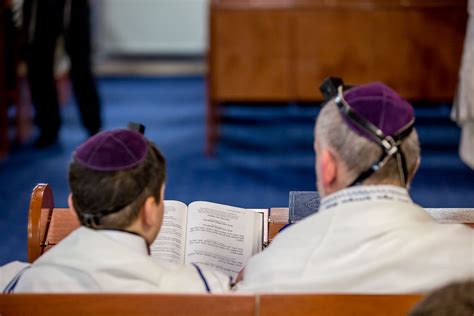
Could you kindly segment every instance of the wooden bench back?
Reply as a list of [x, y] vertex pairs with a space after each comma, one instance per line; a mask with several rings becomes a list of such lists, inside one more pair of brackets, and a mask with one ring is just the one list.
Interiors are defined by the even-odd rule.
[[89, 315], [119, 315], [124, 316], [133, 315], [137, 316], [154, 315], [189, 315], [198, 316], [202, 315], [249, 316], [290, 316], [295, 315], [350, 316], [405, 316], [422, 297], [418, 295], [338, 295], [316, 294], [242, 295], [235, 294], [219, 295], [161, 294], [15, 294], [11, 295], [0, 295], [0, 315], [5, 316], [27, 315], [44, 316], [66, 315], [70, 316]]
[[[38, 184], [33, 190], [30, 205], [28, 223], [28, 256], [29, 262], [33, 262], [42, 254], [55, 245], [80, 225], [76, 214], [71, 210], [67, 208], [54, 208], [54, 202], [52, 190], [48, 184]], [[426, 209], [434, 218], [443, 223], [463, 223], [474, 228], [474, 209]], [[268, 238], [271, 240], [288, 221], [288, 208], [271, 208], [268, 229]]]
[[5, 316], [30, 315], [41, 316], [53, 316], [57, 315], [80, 316], [86, 315], [91, 316], [115, 315], [126, 316], [187, 315], [197, 316], [212, 315], [239, 316], [255, 316], [255, 295], [221, 295], [161, 294], [11, 294], [9, 295], [0, 295], [0, 315]]
[[[245, 295], [229, 294], [225, 295], [145, 294], [16, 294], [12, 295], [0, 295], [0, 316], [21, 315], [49, 316], [60, 315], [74, 316], [79, 315], [135, 315], [139, 316], [152, 315], [224, 315], [228, 316], [237, 315], [267, 316], [290, 315], [320, 315], [333, 316], [362, 315], [367, 316], [376, 315], [403, 316], [421, 299], [421, 295], [344, 295], [322, 294], [287, 294]], [[55, 208], [51, 188], [46, 184], [38, 184], [33, 191], [31, 201], [28, 228], [28, 246], [29, 260], [32, 262], [79, 226], [76, 215], [68, 208]]]
[[407, 295], [375, 295], [309, 294], [286, 295], [284, 294], [274, 294], [270, 295], [260, 295], [259, 300], [259, 316], [283, 316], [314, 315], [337, 316], [374, 315], [395, 316], [402, 315], [406, 316], [407, 314], [421, 298], [419, 294]]
[[41, 255], [59, 242], [80, 225], [76, 214], [68, 208], [54, 208], [54, 200], [52, 190], [48, 184], [38, 184], [33, 190], [31, 197], [28, 221], [28, 258], [29, 262], [33, 262]]

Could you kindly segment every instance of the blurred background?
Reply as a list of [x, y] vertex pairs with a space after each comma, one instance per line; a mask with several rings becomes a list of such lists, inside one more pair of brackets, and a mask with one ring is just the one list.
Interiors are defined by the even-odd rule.
[[[186, 202], [203, 200], [250, 208], [288, 207], [288, 191], [315, 191], [313, 129], [322, 99], [318, 85], [329, 75], [341, 76], [349, 85], [382, 80], [414, 103], [422, 149], [421, 167], [411, 187], [412, 198], [424, 207], [473, 208], [474, 204], [474, 172], [458, 157], [461, 127], [450, 118], [458, 84], [468, 17], [466, 0], [390, 0], [346, 0], [332, 1], [310, 0], [89, 0], [91, 58], [96, 86], [101, 103], [102, 129], [126, 127], [131, 120], [146, 125], [146, 136], [157, 144], [168, 160], [166, 198]], [[59, 28], [54, 43], [54, 84], [57, 89], [61, 126], [57, 139], [38, 149], [36, 140], [41, 136], [33, 118], [38, 108], [33, 106], [28, 75], [28, 57], [39, 18], [32, 18], [25, 34], [23, 1], [0, 0], [0, 205], [0, 265], [13, 260], [27, 260], [27, 222], [30, 193], [38, 182], [52, 185], [56, 207], [67, 207], [67, 167], [73, 150], [88, 137], [77, 104], [77, 90], [71, 80], [71, 52], [67, 41], [75, 41], [66, 31], [78, 17], [70, 0], [32, 0], [32, 11], [39, 15], [38, 3], [50, 3], [45, 15], [58, 3]], [[80, 43], [72, 50], [78, 52], [87, 47]]]

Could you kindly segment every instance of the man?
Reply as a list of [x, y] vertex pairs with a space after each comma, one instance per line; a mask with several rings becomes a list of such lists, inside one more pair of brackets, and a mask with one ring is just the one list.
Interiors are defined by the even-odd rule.
[[121, 129], [99, 133], [77, 148], [69, 168], [69, 180], [71, 192], [69, 199], [69, 207], [75, 211], [82, 226], [74, 231], [56, 246], [36, 260], [32, 265], [16, 275], [5, 288], [4, 292], [197, 292], [224, 291], [228, 288], [229, 278], [216, 272], [202, 270], [198, 267], [165, 267], [155, 262], [149, 255], [149, 246], [155, 240], [162, 223], [164, 207], [163, 203], [165, 174], [165, 159], [156, 147], [136, 131]]
[[337, 94], [320, 112], [315, 129], [315, 139], [317, 186], [322, 199], [319, 212], [286, 229], [278, 235], [267, 249], [250, 260], [244, 272], [243, 281], [238, 285], [238, 290], [264, 292], [318, 292], [387, 293], [425, 292], [451, 281], [460, 280], [474, 276], [474, 231], [463, 225], [439, 224], [410, 199], [407, 189], [416, 171], [419, 161], [420, 150], [417, 134], [413, 127], [414, 113], [412, 106], [394, 91], [382, 83], [372, 83], [350, 89], [344, 93], [340, 85]]
[[474, 169], [474, 74], [474, 0], [469, 0], [467, 8], [469, 15], [467, 26], [460, 71], [458, 85], [451, 115], [451, 118], [457, 122], [462, 129], [461, 134], [459, 152], [461, 159], [472, 169]]
[[32, 100], [35, 106], [36, 113], [35, 118], [40, 134], [34, 145], [38, 148], [48, 147], [57, 141], [61, 124], [60, 110], [54, 76], [54, 60], [57, 41], [60, 35], [64, 36], [65, 49], [71, 61], [70, 75], [82, 122], [89, 136], [95, 135], [101, 128], [101, 109], [100, 101], [92, 73], [91, 50], [91, 40], [90, 9], [89, 0], [25, 0], [23, 10], [23, 33], [28, 42], [27, 49], [28, 79], [31, 91]]

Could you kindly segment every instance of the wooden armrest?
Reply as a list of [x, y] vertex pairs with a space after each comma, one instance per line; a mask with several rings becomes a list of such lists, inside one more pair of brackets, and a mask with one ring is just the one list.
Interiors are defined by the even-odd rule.
[[49, 185], [40, 183], [34, 187], [31, 197], [29, 209], [28, 224], [28, 256], [29, 262], [32, 262], [38, 258], [43, 252], [43, 246], [45, 241], [48, 228], [49, 220], [51, 217], [54, 206], [54, 201], [52, 191]]
[[54, 203], [52, 191], [48, 184], [38, 184], [33, 190], [31, 198], [28, 221], [28, 258], [29, 262], [33, 262], [41, 255], [59, 242], [80, 225], [76, 215], [73, 211], [67, 208], [54, 208]]

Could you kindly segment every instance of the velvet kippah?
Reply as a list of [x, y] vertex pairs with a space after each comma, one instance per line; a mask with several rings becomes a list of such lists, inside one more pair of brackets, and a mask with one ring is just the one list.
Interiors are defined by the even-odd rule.
[[[354, 111], [377, 127], [387, 136], [392, 136], [402, 130], [414, 120], [414, 111], [412, 105], [400, 96], [392, 89], [384, 84], [379, 82], [375, 82], [355, 87], [348, 90], [344, 93], [344, 98]], [[370, 135], [346, 117], [344, 118], [349, 127], [361, 136], [371, 139]]]
[[148, 142], [144, 136], [138, 132], [127, 129], [117, 129], [115, 130], [101, 132], [90, 138], [76, 149], [74, 156], [75, 160], [83, 166], [92, 170], [101, 171], [118, 171], [133, 168], [145, 160], [148, 149]]

